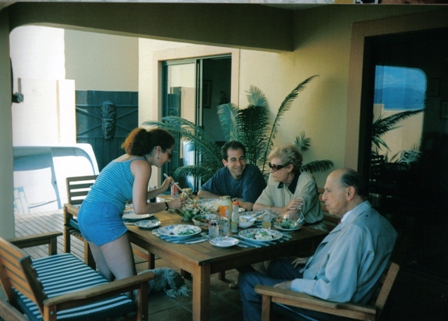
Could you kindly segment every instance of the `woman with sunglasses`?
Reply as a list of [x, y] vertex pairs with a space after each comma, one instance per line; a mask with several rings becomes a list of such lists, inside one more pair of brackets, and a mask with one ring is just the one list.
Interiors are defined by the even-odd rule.
[[267, 186], [257, 200], [253, 207], [255, 211], [268, 210], [282, 217], [288, 217], [293, 220], [297, 220], [301, 212], [305, 219], [305, 225], [321, 230], [328, 231], [325, 225], [322, 221], [324, 217], [318, 195], [318, 189], [317, 184], [313, 175], [307, 172], [300, 172], [303, 159], [299, 150], [293, 145], [287, 145], [287, 146], [275, 148], [268, 156], [270, 173]]
[[102, 170], [81, 206], [78, 216], [78, 222], [82, 235], [88, 242], [100, 274], [110, 281], [117, 279], [122, 279], [136, 274], [132, 249], [127, 234], [127, 229], [121, 218], [127, 201], [132, 201], [135, 214], [141, 214], [152, 213], [170, 209], [176, 209], [182, 206], [183, 198], [174, 199], [169, 202], [151, 203], [147, 201], [170, 188], [174, 181], [171, 177], [166, 178], [160, 188], [148, 191], [148, 185], [153, 166], [160, 168], [171, 159], [174, 142], [173, 136], [165, 130], [156, 128], [149, 130], [142, 128], [136, 128], [128, 136], [122, 145], [126, 153], [111, 162]]

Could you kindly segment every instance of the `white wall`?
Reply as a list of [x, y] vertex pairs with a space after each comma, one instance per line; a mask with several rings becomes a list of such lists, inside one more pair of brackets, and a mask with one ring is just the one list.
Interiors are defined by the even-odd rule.
[[138, 91], [138, 37], [128, 37], [91, 32], [87, 32], [72, 30], [66, 30], [65, 35], [65, 55], [66, 63], [65, 67], [67, 78], [76, 80], [76, 90], [130, 91]]
[[[65, 79], [65, 50], [64, 39], [65, 33], [64, 29], [44, 27], [40, 26], [25, 26], [14, 29], [10, 34], [10, 51], [14, 76], [15, 80], [19, 77], [23, 79]], [[15, 91], [17, 91], [17, 81], [15, 81], [14, 86]]]

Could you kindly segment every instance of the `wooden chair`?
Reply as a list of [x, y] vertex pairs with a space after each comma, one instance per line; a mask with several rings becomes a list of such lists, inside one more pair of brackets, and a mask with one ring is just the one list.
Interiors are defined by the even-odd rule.
[[274, 287], [259, 285], [255, 286], [255, 291], [263, 296], [262, 301], [262, 321], [266, 321], [270, 320], [271, 307], [271, 303], [277, 303], [283, 305], [296, 307], [330, 314], [358, 320], [378, 320], [383, 310], [390, 292], [399, 270], [399, 266], [395, 263], [391, 263], [389, 267], [385, 272], [379, 283], [377, 292], [372, 299], [371, 304], [367, 305], [351, 303], [342, 303], [327, 301], [308, 295], [288, 290], [279, 289]]
[[[98, 175], [88, 175], [90, 176], [67, 177], [66, 181], [68, 204], [78, 207], [80, 206], [90, 190]], [[73, 214], [67, 212], [67, 208], [65, 205], [64, 210], [64, 253], [71, 253], [71, 235], [83, 242], [84, 246], [84, 262], [95, 270], [96, 265], [87, 241], [82, 236], [78, 228], [74, 224], [73, 218], [74, 218]]]
[[[152, 272], [145, 273], [109, 283], [101, 276], [83, 262], [69, 253], [51, 255], [33, 260], [27, 254], [14, 244], [29, 245], [44, 244], [46, 239], [49, 244], [55, 244], [56, 236], [62, 234], [58, 232], [41, 235], [36, 240], [33, 236], [10, 241], [0, 238], [0, 279], [3, 290], [6, 296], [6, 301], [0, 299], [0, 317], [5, 320], [37, 320], [52, 321], [60, 319], [67, 321], [85, 319], [100, 320], [122, 318], [119, 320], [148, 320], [148, 281], [156, 277]], [[138, 298], [137, 305], [123, 293], [132, 291], [138, 289]]]

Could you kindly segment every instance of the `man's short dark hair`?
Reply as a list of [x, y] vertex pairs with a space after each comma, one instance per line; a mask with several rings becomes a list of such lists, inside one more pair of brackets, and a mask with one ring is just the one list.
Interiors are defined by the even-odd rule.
[[348, 187], [350, 186], [354, 187], [358, 195], [359, 195], [364, 198], [368, 198], [369, 194], [366, 181], [359, 173], [352, 169], [348, 168], [347, 168], [341, 178], [341, 182], [344, 187]]
[[226, 160], [227, 162], [228, 158], [228, 149], [234, 149], [232, 150], [242, 149], [244, 155], [244, 157], [246, 153], [246, 149], [245, 147], [241, 142], [237, 141], [232, 141], [225, 143], [221, 148], [221, 153], [222, 159]]

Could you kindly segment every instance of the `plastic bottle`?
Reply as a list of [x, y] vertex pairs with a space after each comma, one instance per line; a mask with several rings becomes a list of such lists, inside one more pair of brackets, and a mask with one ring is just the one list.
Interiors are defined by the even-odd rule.
[[232, 202], [230, 196], [221, 196], [220, 199], [219, 208], [219, 212], [221, 216], [225, 216], [228, 209], [229, 213], [233, 212], [232, 211]]
[[233, 211], [231, 221], [231, 232], [233, 233], [237, 233], [238, 231], [239, 212], [239, 203], [236, 201], [232, 203], [233, 207]]

